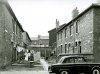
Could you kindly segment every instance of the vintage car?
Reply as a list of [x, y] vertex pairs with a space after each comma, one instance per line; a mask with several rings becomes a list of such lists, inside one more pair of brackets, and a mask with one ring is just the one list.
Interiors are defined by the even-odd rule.
[[88, 62], [86, 58], [82, 56], [65, 56], [60, 59], [59, 60], [57, 63], [57, 64], [50, 65], [48, 68], [49, 74], [53, 74], [51, 73], [55, 74], [53, 73], [58, 74], [76, 74], [80, 73], [91, 74], [100, 74], [100, 63], [98, 63]]

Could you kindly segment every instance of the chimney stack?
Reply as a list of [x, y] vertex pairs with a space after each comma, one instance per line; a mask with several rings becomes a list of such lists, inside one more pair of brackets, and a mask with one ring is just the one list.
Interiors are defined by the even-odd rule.
[[72, 19], [76, 18], [78, 16], [79, 12], [77, 8], [77, 7], [73, 9], [72, 14]]
[[56, 19], [56, 29], [59, 28], [59, 21], [60, 20]]

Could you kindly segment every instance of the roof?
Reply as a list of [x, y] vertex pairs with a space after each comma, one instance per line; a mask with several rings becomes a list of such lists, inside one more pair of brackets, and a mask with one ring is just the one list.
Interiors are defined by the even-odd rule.
[[56, 30], [56, 28], [54, 28], [48, 31], [49, 32], [50, 32], [54, 30]]
[[5, 1], [3, 2], [12, 16], [19, 26], [21, 29], [23, 33], [24, 31], [21, 24], [19, 22], [13, 11], [11, 7], [7, 1]]
[[69, 56], [64, 56], [61, 58], [66, 58], [77, 57], [82, 57], [84, 56], [76, 55], [73, 55]]
[[58, 32], [64, 28], [65, 27], [69, 25], [74, 21], [76, 20], [83, 15], [92, 8], [96, 7], [100, 7], [100, 4], [93, 4], [91, 5], [81, 13], [75, 18], [70, 21], [66, 24], [66, 23], [60, 26], [57, 30], [57, 32]]
[[38, 40], [38, 37], [31, 37], [31, 40]]
[[27, 36], [31, 43], [31, 39], [29, 35], [26, 31], [23, 32], [26, 32]]
[[49, 39], [49, 36], [40, 36], [40, 39]]

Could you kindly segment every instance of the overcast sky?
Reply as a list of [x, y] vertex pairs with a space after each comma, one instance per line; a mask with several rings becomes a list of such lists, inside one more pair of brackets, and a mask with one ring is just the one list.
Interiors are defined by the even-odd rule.
[[55, 21], [56, 21], [57, 18], [60, 22], [60, 26], [61, 25], [70, 21], [71, 19], [72, 14], [72, 10], [76, 7], [78, 7], [79, 12], [81, 12], [93, 3], [96, 3], [96, 0], [9, 0], [9, 2], [15, 14], [22, 26], [25, 31], [27, 31], [30, 37], [37, 37], [37, 35], [41, 35], [46, 36], [48, 35], [48, 31], [56, 27]]

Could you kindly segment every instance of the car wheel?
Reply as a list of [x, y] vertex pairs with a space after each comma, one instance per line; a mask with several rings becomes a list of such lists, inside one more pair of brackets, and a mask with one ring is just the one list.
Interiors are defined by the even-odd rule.
[[61, 73], [59, 74], [69, 74], [68, 71], [61, 71]]
[[96, 68], [97, 69], [93, 69], [92, 74], [100, 74], [100, 69]]

